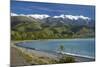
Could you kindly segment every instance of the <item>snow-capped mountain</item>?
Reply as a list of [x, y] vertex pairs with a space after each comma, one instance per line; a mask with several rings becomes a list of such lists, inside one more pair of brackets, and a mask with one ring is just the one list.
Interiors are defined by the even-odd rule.
[[58, 16], [52, 16], [45, 14], [27, 14], [29, 15], [19, 14], [11, 13], [11, 16], [18, 16], [16, 17], [21, 16], [27, 17], [27, 18], [29, 22], [29, 18], [31, 21], [38, 21], [44, 23], [48, 25], [59, 25], [63, 24], [64, 26], [64, 24], [77, 25], [83, 25], [94, 26], [95, 23], [94, 20], [91, 19], [91, 18], [80, 15], [80, 16], [66, 15], [63, 14]]
[[89, 19], [91, 18], [87, 17], [81, 15], [79, 16], [67, 15], [62, 14], [58, 16], [52, 16], [45, 14], [27, 14], [29, 15], [25, 14], [27, 15], [23, 14], [19, 14], [11, 13], [11, 16], [23, 16], [32, 17], [36, 19], [42, 19], [50, 17], [55, 18], [64, 18], [62, 19], [67, 18], [73, 20], [83, 19], [86, 20], [91, 20]]

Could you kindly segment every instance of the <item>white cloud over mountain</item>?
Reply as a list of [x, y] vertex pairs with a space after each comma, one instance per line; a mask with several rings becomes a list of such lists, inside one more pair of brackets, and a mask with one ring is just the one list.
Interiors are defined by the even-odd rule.
[[[58, 16], [53, 16], [53, 18], [67, 18], [73, 20], [83, 19], [86, 20], [90, 20], [91, 18], [83, 16], [84, 15], [78, 15], [80, 16], [76, 15], [78, 16], [70, 15], [66, 15], [62, 14]], [[24, 15], [26, 14], [21, 14], [11, 13], [11, 16], [23, 16], [32, 17], [38, 19], [44, 19], [42, 18], [52, 17], [50, 15], [44, 14], [28, 14]]]

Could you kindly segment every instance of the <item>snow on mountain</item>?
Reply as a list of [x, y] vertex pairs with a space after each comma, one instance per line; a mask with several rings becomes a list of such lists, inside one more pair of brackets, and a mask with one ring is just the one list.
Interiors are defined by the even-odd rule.
[[15, 13], [11, 13], [11, 16], [19, 16], [19, 15]]
[[[51, 18], [61, 18], [65, 19], [66, 18], [72, 20], [76, 20], [81, 19], [86, 20], [90, 20], [91, 18], [83, 16], [84, 15], [81, 15], [77, 16], [79, 15], [75, 16], [71, 15], [66, 15], [62, 14], [58, 16], [54, 16]], [[21, 14], [11, 13], [11, 16], [23, 16], [32, 17], [36, 19], [42, 19], [50, 17], [52, 17], [46, 14], [28, 14], [24, 15], [26, 14]]]
[[43, 19], [51, 16], [48, 15], [46, 14], [25, 14], [27, 15], [23, 14], [19, 14], [11, 13], [11, 16], [23, 16], [32, 17], [36, 19]]
[[51, 16], [44, 14], [31, 14], [26, 16], [32, 17], [38, 19], [43, 19]]
[[73, 20], [83, 19], [86, 20], [86, 19], [89, 20], [91, 19], [89, 17], [81, 16], [83, 15], [78, 16], [68, 15], [61, 14], [63, 15], [58, 16], [54, 16], [54, 18], [67, 18]]

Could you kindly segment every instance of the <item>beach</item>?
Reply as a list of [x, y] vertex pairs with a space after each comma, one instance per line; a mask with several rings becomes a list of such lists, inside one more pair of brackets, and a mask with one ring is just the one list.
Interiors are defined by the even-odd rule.
[[[30, 49], [18, 46], [14, 45], [18, 43], [25, 42], [23, 41], [12, 41], [11, 44], [11, 66], [23, 66], [24, 65], [25, 66], [30, 65], [34, 65], [49, 64], [56, 64], [55, 60], [56, 61], [58, 61], [61, 56], [62, 55], [58, 53], [54, 53], [42, 51], [34, 49]], [[91, 58], [84, 57], [67, 54], [64, 54], [64, 55], [73, 57], [74, 59], [75, 57], [75, 63], [78, 62], [86, 62], [95, 61], [95, 59]], [[30, 42], [29, 40], [28, 42]]]

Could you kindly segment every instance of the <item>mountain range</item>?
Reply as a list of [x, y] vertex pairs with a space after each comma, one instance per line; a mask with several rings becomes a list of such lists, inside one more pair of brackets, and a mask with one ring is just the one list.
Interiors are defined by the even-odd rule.
[[95, 21], [87, 17], [81, 16], [72, 16], [68, 17], [68, 15], [55, 16], [51, 17], [53, 16], [42, 15], [44, 16], [40, 15], [36, 16], [35, 14], [35, 16], [31, 15], [14, 15], [12, 16], [11, 17], [11, 35], [14, 40], [30, 39], [49, 39], [64, 38], [86, 38], [95, 37]]
[[[21, 15], [15, 14], [10, 15], [13, 17], [11, 17], [12, 23], [15, 22], [15, 25], [17, 21], [17, 23], [22, 22], [28, 22], [26, 21], [30, 22], [34, 21], [43, 23], [45, 25], [49, 25], [50, 23], [51, 26], [64, 25], [84, 25], [92, 27], [91, 26], [93, 27], [95, 25], [95, 21], [88, 17], [82, 16], [77, 16], [67, 15], [63, 15], [63, 14], [59, 16], [51, 16], [44, 14], [41, 15], [37, 14], [31, 15], [27, 15], [19, 14]], [[12, 25], [13, 25], [14, 24], [12, 24]]]

